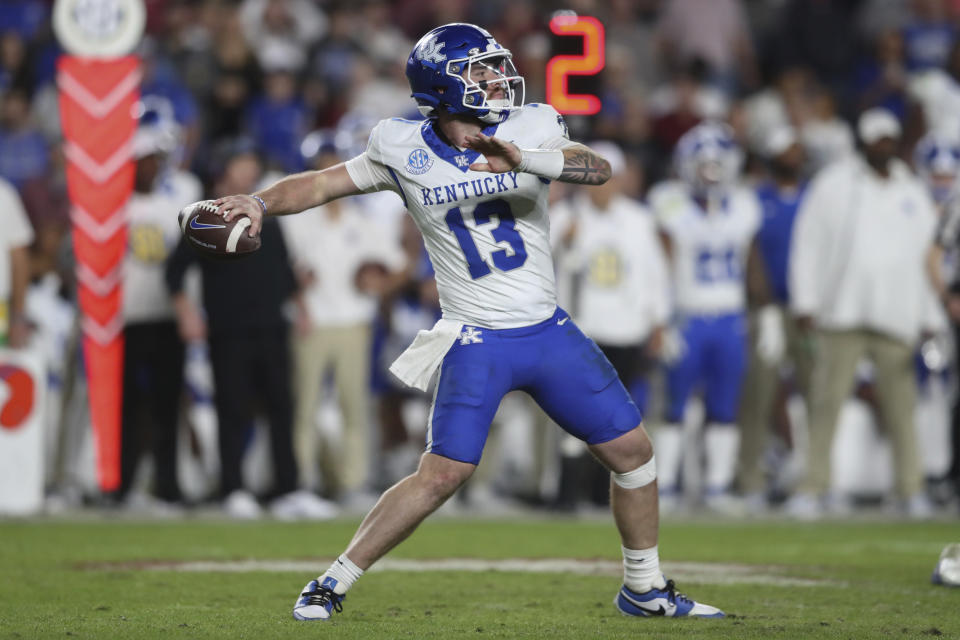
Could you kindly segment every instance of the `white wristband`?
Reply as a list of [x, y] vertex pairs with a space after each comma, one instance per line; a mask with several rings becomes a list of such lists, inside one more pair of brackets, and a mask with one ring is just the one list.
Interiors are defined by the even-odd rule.
[[564, 158], [562, 150], [522, 149], [521, 152], [522, 155], [520, 163], [513, 169], [517, 172], [524, 172], [553, 180], [559, 178], [563, 170]]

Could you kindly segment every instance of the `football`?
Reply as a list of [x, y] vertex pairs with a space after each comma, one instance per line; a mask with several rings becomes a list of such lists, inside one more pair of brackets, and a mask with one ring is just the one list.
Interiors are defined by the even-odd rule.
[[259, 235], [250, 238], [247, 231], [251, 223], [248, 217], [238, 216], [228, 222], [216, 214], [216, 206], [210, 199], [186, 205], [179, 213], [178, 217], [180, 228], [191, 246], [203, 254], [217, 258], [236, 258], [244, 256], [260, 248], [261, 242]]

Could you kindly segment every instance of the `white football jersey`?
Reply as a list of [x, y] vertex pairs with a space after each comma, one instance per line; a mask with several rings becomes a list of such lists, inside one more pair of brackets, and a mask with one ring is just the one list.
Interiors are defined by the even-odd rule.
[[[371, 133], [366, 152], [345, 164], [353, 180], [362, 191], [392, 190], [399, 194], [421, 232], [435, 270], [443, 318], [494, 329], [524, 326], [546, 320], [555, 310], [556, 298], [547, 209], [549, 181], [527, 173], [510, 172], [499, 174], [472, 171], [467, 168], [480, 156], [476, 151], [459, 149], [446, 143], [435, 129], [433, 120], [415, 121], [396, 118], [381, 121]], [[552, 107], [544, 104], [529, 104], [512, 113], [505, 122], [484, 128], [483, 133], [513, 142], [520, 148], [561, 148], [569, 143], [564, 121]]]
[[745, 284], [746, 262], [752, 240], [758, 229], [761, 221], [760, 205], [753, 191], [741, 186], [734, 187], [708, 212], [692, 197], [686, 185], [681, 182], [672, 181], [659, 184], [651, 191], [648, 200], [660, 227], [673, 241], [672, 271], [676, 310], [687, 315], [735, 313], [744, 310], [746, 301]]
[[148, 322], [174, 318], [174, 310], [164, 277], [165, 261], [176, 246], [182, 236], [175, 212], [187, 204], [199, 200], [202, 194], [201, 184], [193, 174], [176, 170], [161, 176], [153, 192], [146, 194], [134, 192], [128, 202], [128, 247], [124, 265], [123, 304], [124, 319], [127, 323]]

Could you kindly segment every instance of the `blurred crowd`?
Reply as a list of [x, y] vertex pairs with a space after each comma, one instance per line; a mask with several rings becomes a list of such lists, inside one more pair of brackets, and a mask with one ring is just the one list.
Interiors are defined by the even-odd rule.
[[[485, 27], [510, 50], [526, 84], [526, 102], [544, 102], [546, 61], [572, 45], [549, 32], [549, 18], [561, 10], [599, 17], [606, 30], [606, 67], [596, 76], [571, 80], [571, 90], [599, 95], [603, 108], [594, 116], [568, 116], [569, 133], [610, 159], [615, 177], [602, 188], [551, 187], [551, 222], [561, 303], [604, 350], [643, 411], [656, 446], [663, 509], [707, 509], [728, 515], [782, 510], [798, 519], [847, 514], [865, 502], [919, 519], [956, 506], [959, 479], [955, 339], [960, 303], [954, 279], [959, 223], [949, 224], [960, 160], [960, 3], [953, 0], [491, 0], [481, 3], [458, 0], [147, 0], [147, 34], [137, 51], [144, 69], [124, 288], [125, 340], [122, 487], [99, 501], [174, 514], [189, 504], [215, 500], [234, 518], [257, 518], [265, 509], [282, 518], [322, 518], [371, 506], [377, 492], [412, 470], [421, 452], [429, 397], [402, 386], [386, 369], [415, 336], [440, 316], [436, 287], [419, 235], [395, 194], [364, 195], [264, 225], [262, 249], [249, 259], [226, 263], [204, 260], [182, 243], [175, 212], [190, 201], [252, 191], [288, 173], [330, 166], [363, 152], [370, 128], [383, 117], [419, 118], [404, 75], [405, 60], [418, 37], [438, 24], [465, 20]], [[55, 74], [57, 55], [47, 0], [5, 0], [0, 11], [0, 337], [9, 347], [37, 349], [48, 363], [48, 490], [58, 504], [92, 499], [90, 444]], [[523, 396], [505, 400], [480, 471], [458, 500], [472, 508], [502, 508], [519, 501], [569, 510], [605, 504], [609, 478], [578, 441], [564, 436]]]

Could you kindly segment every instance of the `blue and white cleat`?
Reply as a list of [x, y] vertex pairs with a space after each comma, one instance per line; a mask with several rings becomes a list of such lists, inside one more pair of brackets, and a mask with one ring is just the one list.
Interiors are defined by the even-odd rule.
[[960, 587], [960, 543], [955, 543], [947, 546], [943, 551], [931, 577], [932, 584], [954, 587]]
[[646, 617], [662, 616], [667, 617], [686, 617], [723, 618], [726, 614], [715, 607], [694, 601], [676, 590], [673, 580], [668, 580], [664, 589], [655, 588], [643, 593], [634, 592], [624, 585], [616, 596], [614, 603], [621, 614], [629, 616]]
[[316, 579], [309, 582], [303, 590], [295, 604], [293, 611], [293, 617], [298, 620], [305, 621], [321, 621], [329, 619], [333, 612], [342, 612], [342, 602], [346, 595], [336, 594], [334, 590], [338, 583], [334, 578], [326, 577], [321, 585]]

